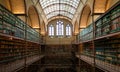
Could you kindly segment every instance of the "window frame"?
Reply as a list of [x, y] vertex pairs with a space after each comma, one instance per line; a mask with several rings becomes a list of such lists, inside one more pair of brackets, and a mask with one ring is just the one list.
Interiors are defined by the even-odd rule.
[[56, 36], [59, 37], [63, 37], [64, 35], [64, 25], [63, 21], [59, 21], [61, 20], [57, 21], [56, 26]]
[[54, 31], [55, 29], [53, 25], [51, 23], [48, 27], [48, 35], [49, 37], [53, 37], [55, 34], [54, 35], [55, 32]]
[[68, 37], [72, 36], [72, 28], [70, 27], [73, 27], [69, 24], [67, 24], [65, 28], [66, 32], [65, 36], [66, 34], [66, 37]]

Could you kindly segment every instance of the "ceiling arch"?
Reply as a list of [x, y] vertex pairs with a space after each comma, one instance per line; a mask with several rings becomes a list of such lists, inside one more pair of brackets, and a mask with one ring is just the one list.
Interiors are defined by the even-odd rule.
[[41, 25], [41, 31], [40, 32], [43, 36], [46, 35], [46, 27], [44, 21], [41, 21], [40, 27]]
[[87, 25], [89, 18], [89, 17], [91, 13], [91, 9], [89, 5], [85, 5], [82, 11], [79, 24], [80, 28], [85, 28]]
[[0, 0], [0, 4], [1, 4], [9, 10], [15, 14], [25, 14], [25, 2], [24, 1], [26, 0]]
[[48, 18], [48, 23], [53, 20], [56, 19], [65, 19], [71, 22], [71, 19], [65, 16], [55, 16], [51, 17], [49, 20]]
[[58, 10], [50, 12], [46, 15], [48, 15], [51, 14], [55, 12], [59, 12], [59, 11], [68, 13], [72, 15], [74, 15], [72, 13], [66, 10]]
[[95, 0], [94, 8], [94, 12], [97, 13], [103, 13], [107, 10], [113, 5], [120, 0]]
[[11, 4], [9, 0], [0, 0], [0, 4], [2, 5], [7, 9], [11, 11]]
[[76, 21], [74, 25], [74, 33], [76, 36], [79, 32], [79, 25], [77, 21]]
[[11, 4], [11, 9], [14, 14], [25, 14], [25, 4], [24, 0], [10, 0]]
[[[62, 11], [60, 10], [61, 12], [58, 11], [55, 11], [47, 15], [47, 17], [49, 19], [55, 16], [65, 16], [68, 17], [70, 19], [73, 17], [73, 14], [70, 13], [66, 11]], [[61, 13], [59, 14], [59, 13]], [[69, 16], [69, 17], [68, 16]]]
[[32, 25], [29, 26], [32, 26], [34, 28], [40, 28], [39, 17], [38, 13], [35, 7], [33, 5], [29, 7], [28, 12], [28, 18], [30, 22], [28, 23]]
[[107, 5], [110, 0], [95, 0], [94, 9], [94, 13], [104, 13], [107, 9]]
[[112, 6], [120, 0], [108, 0], [106, 7], [106, 11], [107, 10]]
[[78, 6], [80, 0], [40, 0], [40, 3], [43, 9], [45, 14], [46, 14], [47, 19], [49, 19], [55, 16], [62, 15], [67, 17], [71, 19], [73, 18], [74, 13], [75, 13]]

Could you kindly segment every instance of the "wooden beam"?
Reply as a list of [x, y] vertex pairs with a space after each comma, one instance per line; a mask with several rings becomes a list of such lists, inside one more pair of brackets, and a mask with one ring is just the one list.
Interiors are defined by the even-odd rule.
[[93, 15], [101, 15], [105, 13], [103, 13], [93, 13]]
[[81, 29], [85, 29], [87, 27], [80, 27], [79, 30]]
[[20, 16], [26, 16], [26, 14], [15, 14], [13, 15]]

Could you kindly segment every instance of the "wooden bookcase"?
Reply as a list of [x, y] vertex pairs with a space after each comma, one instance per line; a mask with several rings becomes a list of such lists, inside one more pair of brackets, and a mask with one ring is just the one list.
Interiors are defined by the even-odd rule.
[[[93, 59], [93, 62], [97, 61], [99, 62], [100, 60], [102, 64], [104, 62], [105, 65], [105, 62], [111, 66], [117, 67], [116, 68], [120, 66], [120, 2], [117, 3], [102, 15], [93, 23], [94, 25], [94, 26], [91, 24], [79, 33], [77, 38], [79, 39], [79, 44], [81, 45], [80, 48], [83, 51], [80, 51], [81, 54], [79, 55], [84, 55]], [[94, 30], [93, 32], [93, 27], [95, 27]], [[89, 36], [90, 34], [91, 32], [91, 36]], [[111, 67], [107, 66], [110, 68], [113, 68]], [[116, 69], [119, 70], [119, 69], [120, 68]]]
[[5, 64], [16, 61], [16, 60], [25, 59], [32, 56], [39, 55], [40, 55], [41, 50], [40, 47], [41, 49], [40, 43], [41, 36], [38, 32], [27, 24], [17, 17], [4, 7], [1, 4], [0, 7], [0, 64]]

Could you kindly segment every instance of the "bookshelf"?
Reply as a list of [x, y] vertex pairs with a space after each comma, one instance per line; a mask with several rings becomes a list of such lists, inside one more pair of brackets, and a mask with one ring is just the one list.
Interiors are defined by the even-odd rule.
[[37, 31], [24, 22], [9, 11], [7, 9], [0, 5], [0, 33], [3, 34], [4, 34], [16, 37], [23, 39], [25, 39], [25, 30], [26, 32], [27, 37], [26, 35], [26, 37], [28, 41], [30, 41], [38, 43], [41, 42], [38, 40], [40, 40], [39, 36], [40, 38], [39, 34], [40, 35]]
[[[107, 66], [106, 68], [106, 70], [109, 70], [111, 67], [111, 69], [114, 68], [113, 71], [119, 71], [120, 61], [120, 2], [117, 3], [102, 15], [94, 22], [94, 26], [92, 25], [93, 23], [88, 26], [79, 33], [77, 37], [79, 40], [80, 47], [79, 47], [81, 51], [80, 52], [81, 57], [84, 56], [86, 56], [86, 58], [92, 58], [90, 59], [95, 60], [90, 63], [90, 64], [94, 64], [93, 63], [97, 64], [97, 66], [101, 66], [102, 65], [104, 69], [105, 67], [103, 66]], [[95, 27], [94, 29], [94, 33], [93, 31], [93, 27]], [[92, 34], [91, 35], [91, 36], [88, 35]], [[108, 69], [107, 68], [107, 67], [110, 68]]]
[[[116, 33], [120, 31], [120, 6], [119, 2], [115, 5], [105, 13], [95, 21], [95, 34], [94, 34], [96, 39], [103, 36], [110, 35]], [[93, 38], [93, 23], [89, 25], [78, 34], [77, 37], [79, 40], [79, 41], [83, 42], [86, 41], [94, 39]]]
[[108, 10], [108, 12], [103, 15], [99, 18], [97, 18], [99, 19], [95, 21], [95, 25], [96, 29], [95, 31], [96, 35], [95, 33], [96, 37], [96, 38], [101, 36], [105, 36], [106, 35], [115, 33], [120, 31], [120, 22], [119, 24], [120, 20], [120, 6], [118, 3], [117, 5], [112, 8], [113, 9]]
[[41, 51], [39, 50], [41, 50], [40, 47], [41, 49], [40, 43], [41, 35], [34, 29], [24, 22], [19, 18], [12, 13], [4, 7], [1, 4], [0, 7], [0, 64], [5, 65], [9, 64], [7, 63], [12, 63], [18, 60], [26, 59], [33, 56], [37, 56], [35, 55], [39, 56]]

